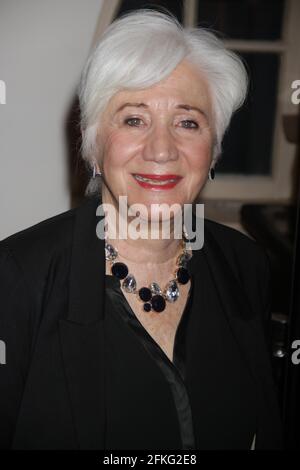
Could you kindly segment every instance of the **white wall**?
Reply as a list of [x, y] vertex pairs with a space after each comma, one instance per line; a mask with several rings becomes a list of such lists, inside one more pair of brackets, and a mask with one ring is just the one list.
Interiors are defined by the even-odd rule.
[[65, 126], [66, 114], [72, 101], [80, 73], [90, 48], [103, 0], [0, 0], [0, 79], [6, 82], [6, 104], [0, 104], [0, 240], [9, 235], [70, 208], [70, 196], [67, 174], [68, 167], [66, 147]]

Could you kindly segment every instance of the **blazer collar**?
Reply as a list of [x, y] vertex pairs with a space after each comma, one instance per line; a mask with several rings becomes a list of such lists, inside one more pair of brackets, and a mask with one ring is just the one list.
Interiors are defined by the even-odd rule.
[[104, 309], [105, 249], [104, 240], [99, 239], [96, 234], [96, 225], [100, 219], [95, 214], [100, 201], [100, 197], [92, 197], [85, 200], [81, 206], [76, 211], [70, 269], [69, 302], [67, 317], [59, 321], [60, 340], [62, 351], [62, 355], [68, 386], [74, 423], [79, 449], [90, 450], [104, 449], [105, 443], [106, 409], [105, 392], [105, 337], [103, 317]]
[[86, 199], [78, 209], [75, 220], [72, 251], [70, 275], [69, 303], [68, 320], [80, 324], [89, 324], [103, 318], [104, 310], [104, 297], [103, 293], [104, 289], [105, 265], [105, 247], [104, 240], [98, 238], [96, 232], [97, 223], [102, 219], [95, 214], [98, 206], [101, 202], [101, 196], [93, 196]]

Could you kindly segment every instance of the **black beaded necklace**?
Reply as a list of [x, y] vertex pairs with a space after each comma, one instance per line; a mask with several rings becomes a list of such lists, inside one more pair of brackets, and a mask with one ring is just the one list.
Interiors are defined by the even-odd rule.
[[174, 278], [169, 281], [163, 291], [156, 282], [152, 282], [148, 287], [142, 287], [138, 290], [135, 277], [130, 273], [126, 264], [115, 260], [118, 258], [118, 250], [109, 243], [105, 242], [105, 248], [106, 258], [111, 264], [111, 274], [120, 280], [123, 280], [122, 285], [123, 288], [126, 292], [135, 294], [143, 303], [143, 310], [149, 312], [152, 310], [156, 312], [162, 312], [166, 307], [166, 301], [173, 303], [178, 299], [180, 294], [178, 284], [187, 284], [190, 278], [190, 275], [187, 268], [187, 263], [193, 255], [186, 250], [185, 238], [182, 238], [182, 253], [177, 257], [176, 264], [176, 269], [174, 274]]

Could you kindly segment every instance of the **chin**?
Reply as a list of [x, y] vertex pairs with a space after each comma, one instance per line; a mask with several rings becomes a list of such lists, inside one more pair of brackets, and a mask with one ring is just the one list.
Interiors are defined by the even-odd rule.
[[[172, 219], [176, 214], [176, 213], [180, 212], [184, 204], [182, 197], [174, 197], [158, 194], [151, 194], [147, 197], [138, 194], [135, 198], [131, 197], [128, 197], [128, 208], [134, 204], [140, 204], [145, 207], [141, 207], [140, 217], [144, 220], [156, 222], [164, 220]], [[151, 206], [154, 204], [165, 204], [168, 206], [164, 214], [163, 208], [160, 210]], [[167, 210], [174, 204], [178, 205], [173, 212]]]

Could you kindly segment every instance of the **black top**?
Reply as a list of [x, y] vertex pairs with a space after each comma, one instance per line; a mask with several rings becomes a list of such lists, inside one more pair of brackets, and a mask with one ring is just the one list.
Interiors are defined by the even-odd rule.
[[[191, 276], [191, 285], [186, 304], [175, 335], [173, 363], [143, 326], [134, 313], [122, 292], [119, 279], [111, 275], [106, 275], [105, 323], [107, 372], [106, 385], [107, 409], [107, 424], [105, 442], [105, 449], [196, 449], [207, 448], [207, 443], [216, 446], [214, 437], [219, 431], [213, 428], [203, 442], [201, 434], [195, 433], [193, 420], [199, 430], [202, 422], [201, 408], [217, 407], [210, 412], [218, 414], [218, 400], [224, 405], [224, 397], [236, 394], [236, 399], [227, 410], [222, 410], [222, 414], [228, 414], [228, 443], [224, 442], [223, 447], [250, 449], [256, 426], [256, 414], [254, 394], [254, 388], [238, 352], [237, 347], [224, 318], [216, 317], [212, 308], [210, 318], [204, 318], [193, 302], [193, 290], [201, 288], [202, 301], [209, 301], [209, 291], [214, 292], [200, 285], [205, 277], [209, 282], [209, 274], [204, 255], [202, 269], [196, 272], [191, 259], [188, 266]], [[191, 330], [188, 326], [203, 332], [194, 345], [193, 355], [186, 357], [187, 350], [186, 346], [191, 342]], [[236, 382], [226, 384], [226, 369], [235, 368]], [[213, 366], [219, 389], [215, 388], [216, 382], [210, 379], [202, 381]], [[197, 370], [198, 356], [207, 357], [205, 370]], [[247, 393], [243, 393], [243, 388], [247, 386]], [[244, 421], [239, 429], [240, 420]], [[243, 396], [252, 396], [251, 400]]]

